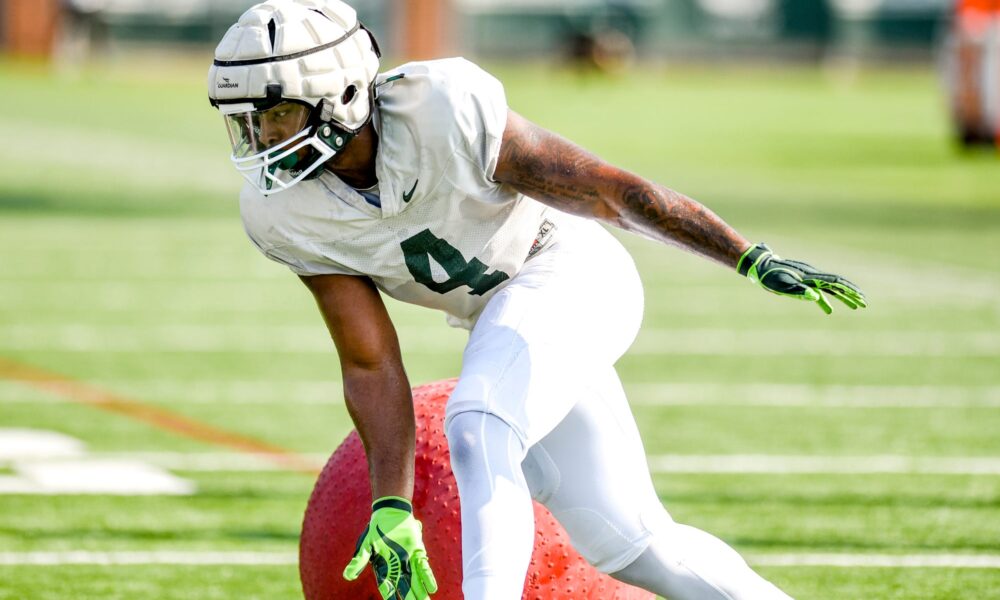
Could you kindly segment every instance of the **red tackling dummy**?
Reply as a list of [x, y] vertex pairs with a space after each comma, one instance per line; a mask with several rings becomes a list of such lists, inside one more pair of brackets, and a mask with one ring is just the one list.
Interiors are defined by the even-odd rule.
[[[300, 543], [300, 575], [306, 600], [381, 600], [370, 568], [353, 582], [344, 581], [341, 574], [352, 556], [358, 536], [370, 518], [371, 495], [364, 451], [358, 433], [353, 430], [331, 457], [320, 475], [306, 509]], [[447, 442], [443, 428], [446, 401], [455, 384], [453, 379], [417, 387], [413, 390], [416, 420], [415, 488], [413, 502], [415, 515], [423, 524], [424, 540], [439, 588], [433, 600], [461, 600], [461, 529], [458, 491], [450, 466]], [[595, 570], [572, 547], [564, 530], [542, 505], [534, 503], [536, 530], [534, 550], [526, 579], [523, 600], [653, 600], [654, 595], [619, 582]]]

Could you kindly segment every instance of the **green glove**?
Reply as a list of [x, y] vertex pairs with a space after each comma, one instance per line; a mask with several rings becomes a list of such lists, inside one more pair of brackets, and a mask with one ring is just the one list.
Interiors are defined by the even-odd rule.
[[365, 568], [367, 563], [371, 562], [383, 600], [424, 600], [439, 589], [430, 567], [421, 535], [422, 524], [412, 516], [412, 504], [404, 498], [390, 496], [377, 499], [372, 506], [373, 513], [369, 524], [359, 538], [354, 556], [343, 572], [344, 579], [355, 580]]
[[760, 285], [766, 290], [778, 295], [816, 302], [826, 314], [832, 313], [832, 308], [822, 292], [826, 292], [841, 301], [853, 310], [867, 305], [864, 295], [856, 285], [837, 275], [821, 272], [803, 262], [782, 259], [776, 255], [763, 242], [753, 246], [743, 254], [737, 265], [737, 271]]

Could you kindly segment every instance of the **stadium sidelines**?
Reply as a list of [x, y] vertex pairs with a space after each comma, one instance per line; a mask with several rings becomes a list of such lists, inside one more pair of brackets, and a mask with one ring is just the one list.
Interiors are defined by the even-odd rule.
[[[648, 327], [643, 329], [627, 354], [634, 355], [786, 356], [915, 357], [965, 356], [974, 357], [1000, 357], [1000, 336], [991, 331], [911, 330], [824, 331], [824, 344], [804, 344], [801, 329], [746, 331], [724, 328], [665, 329]], [[0, 327], [0, 350], [23, 351], [115, 352], [162, 351], [191, 353], [222, 352], [247, 354], [306, 353], [333, 354], [333, 345], [319, 326], [256, 326], [252, 328], [211, 324], [138, 326], [69, 324], [65, 325], [32, 325], [10, 324]], [[442, 327], [399, 327], [399, 333], [404, 351], [410, 353], [454, 353], [461, 350], [462, 335], [441, 335]]]
[[[917, 408], [1000, 408], [1000, 385], [860, 385], [777, 383], [690, 383], [624, 383], [631, 404], [638, 406], [721, 406], [882, 408], [912, 409]], [[166, 402], [175, 405], [343, 405], [341, 384], [339, 380], [310, 381], [232, 380], [210, 379], [192, 380], [158, 379], [144, 380], [108, 379], [91, 381], [94, 385], [132, 395], [147, 401]], [[39, 390], [32, 390], [19, 383], [0, 380], [0, 404], [64, 403], [66, 398]]]
[[[153, 565], [219, 566], [292, 566], [298, 564], [298, 554], [293, 552], [268, 552], [158, 551], [98, 552], [89, 551], [30, 552], [0, 552], [0, 566], [54, 566], [77, 565], [114, 566]], [[746, 554], [747, 562], [759, 567], [810, 567], [814, 566], [856, 568], [864, 567], [879, 568], [959, 568], [992, 569], [1000, 568], [1000, 554], [897, 554], [833, 553], [795, 553], [767, 554]]]

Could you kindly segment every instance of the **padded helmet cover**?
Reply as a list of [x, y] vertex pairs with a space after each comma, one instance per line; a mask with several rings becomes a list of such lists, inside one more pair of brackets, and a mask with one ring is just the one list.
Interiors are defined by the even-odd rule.
[[281, 100], [298, 100], [316, 108], [326, 100], [321, 117], [323, 121], [332, 121], [347, 131], [358, 131], [371, 117], [371, 87], [379, 67], [379, 56], [372, 37], [359, 23], [355, 10], [339, 0], [268, 0], [247, 10], [227, 32], [215, 50], [215, 60], [208, 75], [208, 89], [210, 100], [225, 111], [227, 105], [252, 102], [259, 106], [271, 100], [278, 85]]

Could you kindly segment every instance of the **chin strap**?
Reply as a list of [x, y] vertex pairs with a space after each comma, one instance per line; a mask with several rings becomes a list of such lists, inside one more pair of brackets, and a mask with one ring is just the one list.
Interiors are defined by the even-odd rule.
[[[311, 147], [306, 157], [300, 159], [297, 153], [290, 154], [278, 162], [270, 164], [268, 168], [269, 173], [273, 176], [278, 169], [294, 173], [306, 171], [322, 158], [322, 154]], [[318, 127], [315, 137], [322, 143], [329, 147], [336, 153], [340, 152], [349, 142], [357, 136], [357, 132], [346, 132], [338, 129], [329, 123], [321, 123]], [[322, 174], [323, 168], [315, 168], [304, 179], [309, 180], [317, 178]]]
[[[316, 131], [315, 136], [319, 141], [338, 153], [364, 129], [372, 121], [376, 105], [376, 85], [374, 81], [369, 86], [369, 104], [370, 108], [368, 117], [364, 123], [354, 131], [347, 131], [339, 128], [332, 123], [333, 105], [324, 99], [314, 111], [314, 115]], [[310, 149], [308, 155], [302, 159], [293, 154], [268, 167], [269, 173], [273, 176], [278, 169], [293, 172], [302, 172], [310, 168], [322, 155], [314, 149]], [[306, 176], [305, 180], [315, 179], [322, 175], [323, 168], [316, 168]], [[388, 80], [402, 79], [403, 75], [399, 75]]]
[[[338, 129], [329, 123], [323, 123], [318, 126], [318, 130], [315, 136], [319, 141], [328, 146], [337, 154], [352, 140], [357, 136], [357, 132], [346, 132]], [[296, 169], [300, 171], [304, 171], [313, 165], [322, 156], [316, 151], [311, 149], [308, 156], [304, 159], [300, 161], [297, 156], [293, 155], [296, 160], [289, 169]], [[304, 178], [308, 180], [317, 178], [322, 175], [323, 168], [317, 168]], [[287, 168], [282, 165], [281, 168]]]

